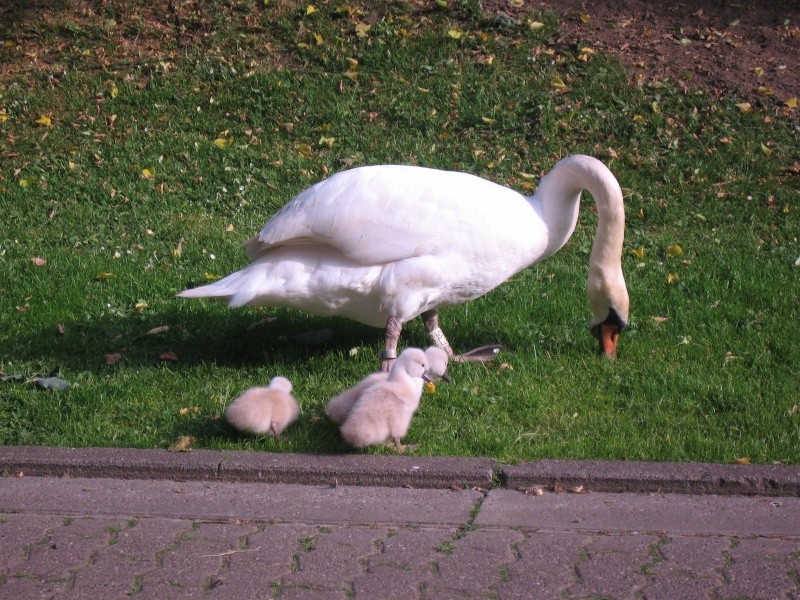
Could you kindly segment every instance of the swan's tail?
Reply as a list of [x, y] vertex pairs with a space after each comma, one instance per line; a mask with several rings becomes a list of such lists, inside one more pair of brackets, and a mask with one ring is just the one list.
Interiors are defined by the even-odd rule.
[[231, 274], [220, 280], [204, 286], [187, 289], [178, 293], [177, 296], [183, 298], [214, 298], [226, 302], [230, 308], [240, 307], [250, 302], [256, 295], [254, 290], [245, 272], [240, 271]]

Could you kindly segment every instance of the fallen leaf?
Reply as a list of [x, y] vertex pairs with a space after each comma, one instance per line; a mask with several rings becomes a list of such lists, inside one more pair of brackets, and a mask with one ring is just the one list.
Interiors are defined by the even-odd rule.
[[789, 108], [796, 108], [798, 105], [798, 98], [796, 97], [791, 97], [784, 101], [784, 105], [788, 107]]
[[105, 355], [104, 360], [105, 358], [105, 364], [110, 366], [114, 365], [120, 361], [123, 357], [122, 353], [116, 352], [114, 353], [110, 353]]
[[670, 320], [670, 317], [658, 316], [651, 316], [651, 320], [655, 322], [656, 323], [662, 323], [666, 322]]
[[306, 9], [306, 13], [305, 11], [306, 16], [309, 16], [317, 12], [317, 10], [314, 5], [309, 5]]
[[60, 323], [56, 325], [55, 330], [57, 335], [64, 335], [65, 333], [65, 328], [62, 323], [61, 325]]
[[644, 246], [639, 246], [641, 247], [631, 249], [631, 253], [636, 257], [640, 259], [642, 259], [643, 258], [645, 254], [645, 250]]
[[448, 30], [448, 36], [453, 39], [457, 40], [463, 37], [464, 33], [461, 29], [453, 28]]
[[525, 494], [531, 494], [536, 496], [540, 496], [544, 495], [544, 488], [541, 486], [531, 486], [533, 487], [519, 488], [517, 490]]
[[681, 246], [677, 244], [667, 246], [666, 253], [667, 257], [675, 257], [683, 254], [683, 250]]
[[495, 123], [495, 119], [488, 117], [484, 117], [481, 117], [483, 122], [490, 125]]
[[734, 461], [735, 464], [742, 465], [747, 465], [751, 463], [751, 458], [749, 457], [742, 457], [740, 458], [736, 458]]
[[39, 124], [39, 125], [47, 127], [51, 127], [52, 125], [52, 120], [50, 116], [48, 115], [43, 114], [37, 119], [36, 119], [35, 123]]
[[136, 312], [141, 313], [148, 309], [149, 307], [148, 303], [139, 301], [134, 306], [135, 313]]
[[646, 119], [641, 115], [636, 114], [632, 119], [633, 121], [634, 122], [638, 124], [646, 123]]
[[512, 371], [514, 370], [512, 365], [508, 363], [501, 363], [498, 368], [498, 372]]
[[51, 376], [49, 377], [40, 377], [35, 379], [36, 384], [45, 389], [52, 390], [60, 390], [69, 388], [70, 384], [66, 381], [58, 377]]
[[47, 261], [44, 259], [40, 257], [33, 257], [32, 259], [31, 257], [31, 262], [36, 266], [40, 267], [45, 265]]
[[581, 13], [579, 16], [580, 21], [584, 24], [588, 24], [590, 22], [591, 18], [589, 14], [585, 13]]
[[532, 20], [528, 20], [527, 23], [528, 27], [532, 30], [536, 30], [544, 27], [546, 25], [543, 23], [538, 21]]
[[319, 147], [320, 146], [324, 146], [328, 148], [332, 148], [335, 141], [335, 137], [329, 137], [321, 136], [318, 142]]
[[317, 45], [323, 45], [325, 40], [324, 41], [324, 37], [320, 34], [315, 32], [311, 34], [314, 39], [316, 44]]
[[800, 406], [796, 404], [792, 405], [788, 410], [788, 414], [792, 415], [797, 414], [800, 412]]
[[117, 85], [113, 82], [111, 82], [109, 86], [109, 93], [112, 99], [118, 98], [119, 92]]
[[764, 86], [759, 86], [757, 91], [761, 94], [766, 95], [774, 95], [774, 91], [770, 87]]
[[669, 273], [667, 277], [667, 283], [671, 285], [679, 281], [679, 277], [677, 274], [673, 273]]
[[146, 335], [154, 335], [158, 334], [163, 333], [169, 330], [169, 326], [165, 325], [155, 327], [151, 329], [146, 332]]
[[113, 273], [109, 272], [100, 272], [102, 273], [98, 273], [95, 277], [96, 280], [101, 281], [107, 280], [114, 277]]
[[177, 354], [173, 351], [164, 351], [159, 356], [159, 360], [172, 362], [176, 362], [179, 360]]
[[557, 77], [552, 80], [551, 84], [554, 89], [559, 93], [563, 93], [567, 91], [567, 86], [564, 82], [560, 77]]
[[771, 155], [773, 151], [774, 150], [763, 143], [762, 144], [761, 142], [760, 147], [761, 152], [767, 156]]
[[568, 491], [570, 493], [581, 494], [585, 493], [585, 489], [583, 485], [579, 485], [569, 488]]
[[303, 157], [307, 158], [311, 158], [313, 154], [313, 150], [309, 144], [302, 143], [297, 145], [296, 149]]
[[737, 103], [736, 105], [739, 110], [744, 113], [753, 111], [752, 110], [752, 105], [748, 102], [745, 102], [741, 103]]
[[425, 392], [430, 394], [434, 394], [436, 391], [436, 385], [432, 382], [426, 382], [425, 385]]
[[186, 407], [179, 409], [179, 414], [182, 415], [186, 415], [191, 413], [198, 414], [201, 412], [201, 407], [197, 406], [193, 406], [195, 407]]
[[190, 436], [180, 436], [169, 446], [168, 451], [173, 452], [186, 452], [190, 451], [193, 445], [196, 441], [194, 437]]
[[155, 169], [149, 168], [144, 168], [141, 172], [141, 177], [145, 179], [151, 179], [154, 177], [155, 173]]
[[371, 25], [364, 23], [358, 23], [355, 25], [355, 29], [357, 37], [362, 39], [367, 37], [367, 35], [371, 28]]
[[750, 69], [750, 70], [758, 76], [762, 76], [765, 72], [763, 68], [761, 67], [754, 67]]
[[222, 276], [214, 274], [207, 272], [204, 273], [204, 278], [209, 281], [214, 281], [216, 280], [221, 279]]
[[0, 123], [4, 123], [8, 120], [9, 116], [9, 114], [8, 113], [4, 111], [0, 111]]
[[724, 359], [724, 364], [727, 364], [733, 360], [734, 360], [738, 357], [731, 352], [727, 352]]
[[221, 136], [216, 138], [213, 142], [215, 146], [221, 149], [225, 149], [231, 146], [234, 140], [233, 136]]

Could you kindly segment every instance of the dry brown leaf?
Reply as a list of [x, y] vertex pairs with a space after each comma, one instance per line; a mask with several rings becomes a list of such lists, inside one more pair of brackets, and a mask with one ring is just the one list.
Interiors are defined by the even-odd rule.
[[173, 452], [186, 452], [190, 451], [193, 445], [196, 441], [194, 437], [190, 436], [179, 436], [168, 449], [168, 451]]
[[160, 360], [165, 361], [177, 362], [178, 360], [177, 354], [173, 351], [165, 351], [160, 354], [159, 357]]
[[47, 261], [45, 261], [47, 260], [42, 258], [37, 256], [38, 257], [33, 257], [31, 258], [31, 262], [36, 266], [40, 267], [45, 265]]
[[120, 361], [123, 357], [122, 353], [116, 352], [114, 353], [110, 353], [105, 355], [105, 364], [110, 366], [114, 365]]

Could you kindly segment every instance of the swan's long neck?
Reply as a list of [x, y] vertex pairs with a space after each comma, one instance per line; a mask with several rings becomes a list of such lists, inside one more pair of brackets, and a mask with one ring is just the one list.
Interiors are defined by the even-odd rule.
[[622, 192], [617, 180], [605, 165], [597, 159], [582, 155], [574, 155], [561, 160], [554, 167], [541, 181], [530, 201], [540, 213], [548, 228], [548, 242], [544, 257], [554, 253], [566, 243], [574, 231], [577, 221], [581, 191], [586, 190], [592, 195], [597, 207], [598, 223], [590, 258], [588, 292], [593, 314], [593, 322], [606, 317], [609, 308], [615, 308], [623, 319], [627, 319], [628, 299], [621, 267], [625, 220]]

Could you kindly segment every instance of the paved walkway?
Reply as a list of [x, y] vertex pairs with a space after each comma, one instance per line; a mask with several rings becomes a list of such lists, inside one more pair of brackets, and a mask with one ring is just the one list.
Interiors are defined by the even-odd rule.
[[[392, 599], [528, 598], [800, 599], [800, 498], [794, 486], [800, 472], [797, 467], [758, 467], [737, 471], [724, 466], [684, 465], [688, 479], [716, 483], [715, 493], [593, 491], [613, 484], [633, 487], [643, 463], [584, 463], [549, 461], [507, 468], [476, 460], [344, 456], [340, 457], [198, 452], [186, 457], [147, 451], [0, 448], [0, 561], [0, 598], [333, 598]], [[470, 485], [411, 487], [337, 484], [352, 474], [332, 472], [328, 461], [359, 464], [365, 479], [387, 477], [398, 486], [472, 478], [489, 464], [488, 483], [500, 479], [507, 487]], [[264, 483], [281, 465], [306, 464], [319, 458], [318, 477], [335, 479], [326, 483]], [[255, 460], [261, 471], [239, 471], [237, 480], [228, 480], [219, 461], [214, 476], [196, 466], [220, 460]], [[680, 465], [649, 465], [649, 478], [667, 481]], [[760, 495], [728, 494], [741, 474]], [[540, 482], [527, 479], [521, 491], [508, 482], [541, 470]], [[583, 483], [571, 478], [584, 469]]]

